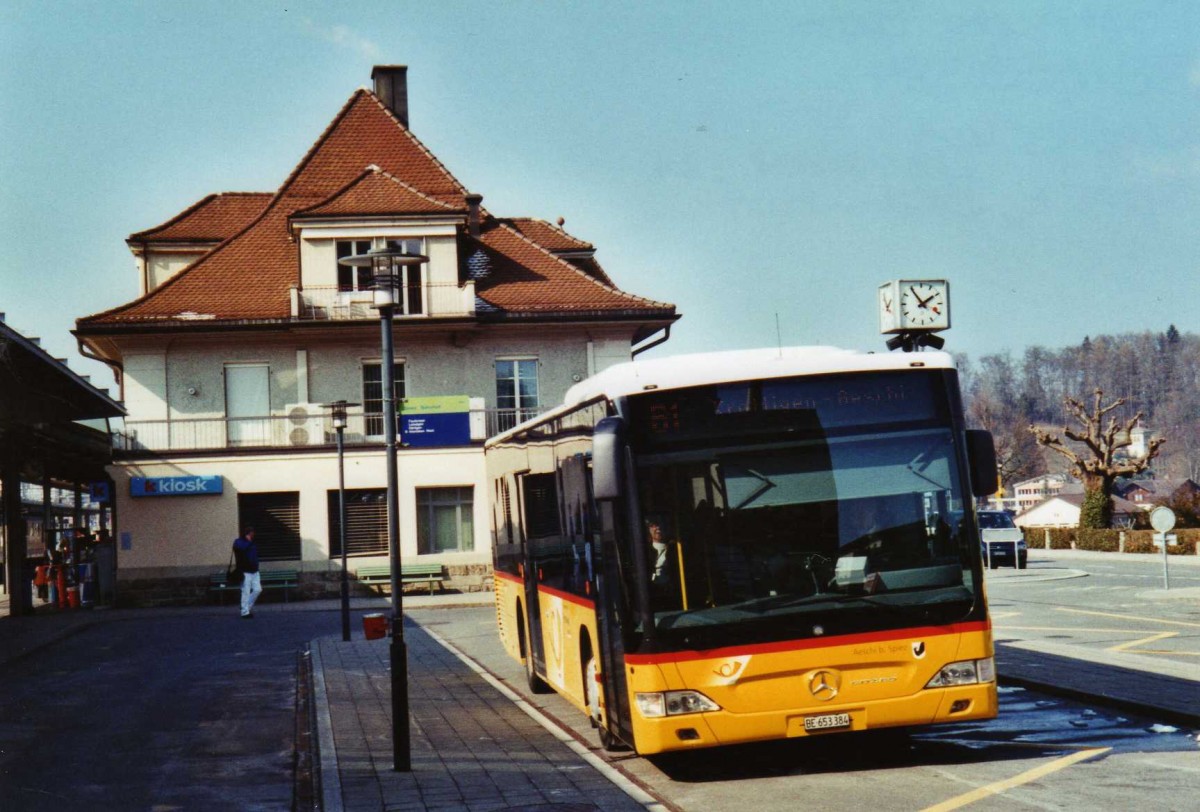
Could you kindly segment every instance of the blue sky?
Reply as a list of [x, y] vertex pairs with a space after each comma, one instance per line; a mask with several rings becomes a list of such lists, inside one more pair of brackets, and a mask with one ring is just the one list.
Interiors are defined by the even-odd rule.
[[124, 237], [162, 222], [211, 191], [274, 191], [376, 62], [408, 64], [412, 130], [494, 214], [565, 218], [569, 231], [596, 244], [600, 261], [623, 289], [676, 304], [684, 316], [659, 354], [776, 344], [810, 343], [882, 350], [875, 313], [877, 285], [894, 277], [950, 279], [953, 321], [946, 348], [977, 356], [1039, 344], [1056, 348], [1101, 333], [1200, 327], [1200, 3], [909, 3], [699, 2], [62, 3], [4, 0], [0, 15], [0, 307], [13, 325], [106, 386], [113, 380], [105, 368], [79, 359], [70, 332], [74, 319], [134, 299], [138, 283]]

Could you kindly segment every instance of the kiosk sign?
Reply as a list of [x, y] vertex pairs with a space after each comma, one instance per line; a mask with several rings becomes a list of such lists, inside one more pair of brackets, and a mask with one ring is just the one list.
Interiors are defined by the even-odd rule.
[[133, 477], [130, 481], [130, 497], [190, 496], [201, 495], [219, 495], [223, 493], [223, 476], [207, 476], [157, 477]]

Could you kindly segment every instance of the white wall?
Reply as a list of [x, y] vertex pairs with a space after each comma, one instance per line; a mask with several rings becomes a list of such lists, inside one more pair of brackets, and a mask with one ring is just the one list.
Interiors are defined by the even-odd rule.
[[[360, 330], [334, 344], [324, 335], [320, 339], [280, 334], [242, 333], [218, 341], [198, 338], [172, 340], [166, 350], [152, 353], [142, 349], [127, 349], [124, 383], [124, 398], [131, 421], [223, 418], [225, 411], [224, 366], [229, 363], [266, 363], [270, 369], [270, 401], [273, 414], [284, 414], [286, 405], [300, 402], [306, 388], [309, 403], [325, 403], [340, 399], [362, 402], [362, 363], [381, 358], [377, 330]], [[494, 331], [483, 337], [438, 335], [396, 329], [395, 358], [405, 363], [406, 393], [411, 397], [462, 395], [485, 398], [486, 408], [496, 408], [495, 359], [530, 356], [539, 359], [539, 400], [544, 407], [558, 404], [571, 384], [589, 373], [589, 349], [586, 337], [551, 328]], [[628, 359], [628, 336], [623, 357], [616, 349], [620, 342], [609, 339], [595, 344], [604, 348], [596, 364]]]
[[1062, 499], [1052, 498], [1045, 502], [1030, 509], [1016, 517], [1013, 522], [1021, 527], [1072, 527], [1078, 525], [1080, 517], [1080, 508]]
[[167, 254], [154, 252], [149, 256], [147, 278], [148, 287], [152, 290], [160, 286], [191, 264], [199, 257], [195, 252], [186, 254]]
[[[320, 453], [252, 456], [220, 459], [215, 457], [109, 466], [115, 484], [120, 537], [128, 534], [129, 550], [117, 544], [121, 578], [197, 575], [216, 572], [227, 564], [231, 544], [238, 534], [238, 493], [299, 492], [302, 561], [265, 565], [314, 571], [335, 570], [341, 562], [329, 560], [327, 491], [337, 488], [337, 454], [324, 450]], [[491, 563], [490, 533], [482, 449], [472, 448], [428, 450], [404, 449], [398, 454], [401, 558], [417, 561], [416, 489], [427, 487], [474, 486], [474, 551], [427, 557], [445, 564]], [[186, 496], [130, 497], [130, 479], [135, 476], [157, 477], [213, 475], [224, 477], [224, 493], [218, 496]], [[345, 484], [348, 489], [386, 487], [386, 470], [383, 449], [348, 450], [345, 460]], [[387, 560], [383, 557], [353, 558], [350, 567]]]
[[131, 418], [135, 415], [142, 420], [157, 420], [166, 419], [168, 414], [168, 405], [166, 387], [166, 357], [164, 352], [127, 355], [124, 360], [124, 373], [122, 379], [122, 398]]

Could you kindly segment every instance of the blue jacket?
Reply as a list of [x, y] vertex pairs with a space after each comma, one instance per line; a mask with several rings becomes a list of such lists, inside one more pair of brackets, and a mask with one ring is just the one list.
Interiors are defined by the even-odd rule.
[[238, 569], [244, 573], [257, 573], [259, 569], [259, 562], [257, 546], [252, 540], [240, 537], [233, 544], [233, 549]]

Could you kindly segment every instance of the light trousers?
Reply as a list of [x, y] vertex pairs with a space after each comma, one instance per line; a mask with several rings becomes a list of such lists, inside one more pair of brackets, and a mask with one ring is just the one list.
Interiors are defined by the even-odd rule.
[[250, 614], [255, 603], [262, 591], [260, 572], [253, 573], [244, 573], [241, 591], [241, 615], [246, 616]]

